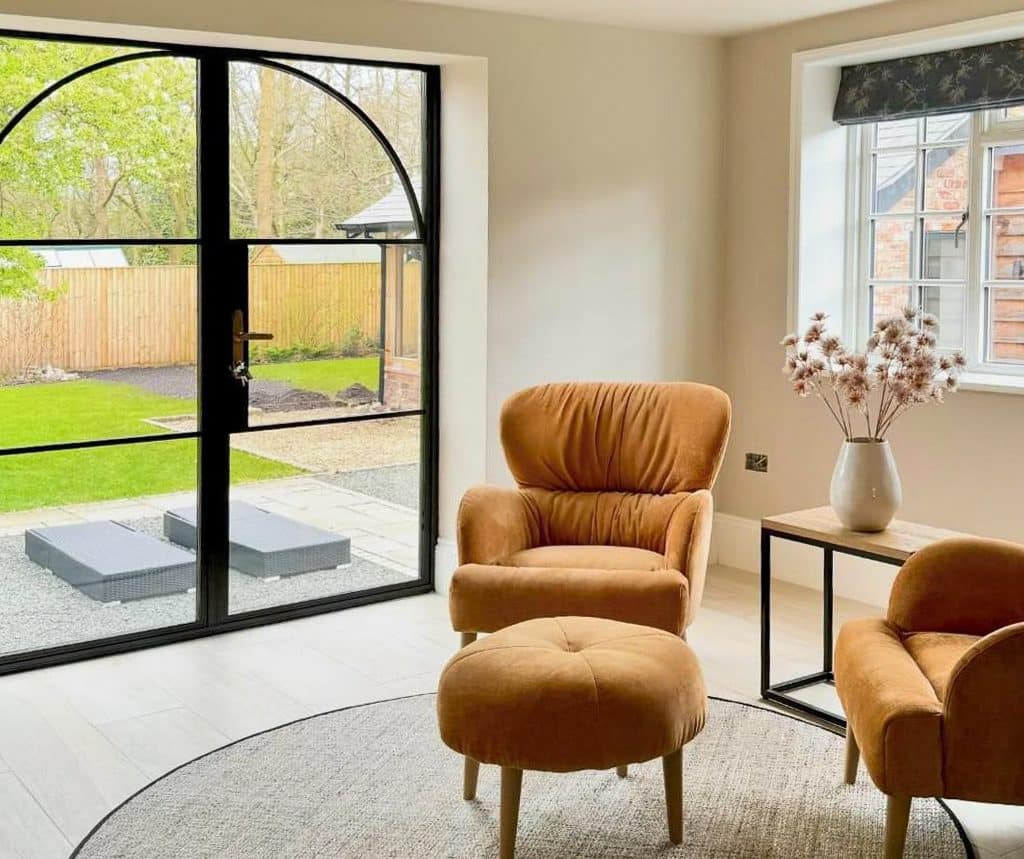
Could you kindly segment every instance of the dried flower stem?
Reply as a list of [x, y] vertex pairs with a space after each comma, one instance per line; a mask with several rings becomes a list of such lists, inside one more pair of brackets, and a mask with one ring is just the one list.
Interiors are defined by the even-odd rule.
[[827, 314], [815, 313], [804, 336], [790, 334], [781, 342], [787, 351], [785, 370], [797, 394], [804, 398], [813, 394], [822, 400], [847, 439], [852, 439], [855, 413], [861, 412], [869, 438], [883, 439], [895, 421], [916, 404], [942, 400], [945, 393], [957, 390], [959, 376], [966, 363], [962, 354], [940, 355], [936, 352], [935, 317], [906, 307], [902, 314], [877, 321], [864, 353], [849, 352], [838, 338], [826, 331]]

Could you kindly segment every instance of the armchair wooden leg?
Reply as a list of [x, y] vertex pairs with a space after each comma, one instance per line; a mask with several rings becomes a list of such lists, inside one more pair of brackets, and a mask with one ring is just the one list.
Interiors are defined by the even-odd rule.
[[683, 839], [683, 751], [681, 747], [679, 750], [664, 757], [663, 766], [666, 806], [670, 841], [674, 844], [680, 844]]
[[462, 632], [460, 635], [460, 647], [465, 647], [477, 640], [477, 633], [473, 632]]
[[501, 859], [514, 859], [523, 771], [518, 769], [503, 767], [501, 771], [500, 844], [499, 854]]
[[616, 771], [619, 778], [626, 778], [628, 775], [628, 765], [625, 765], [616, 767]]
[[884, 859], [902, 859], [904, 851], [906, 837], [912, 800], [910, 796], [887, 796], [887, 803], [885, 836]]
[[467, 756], [464, 759], [464, 783], [463, 797], [466, 801], [475, 799], [476, 795], [479, 771], [480, 766], [479, 762]]
[[860, 754], [859, 747], [852, 730], [848, 724], [846, 732], [846, 739], [844, 781], [847, 785], [852, 785], [856, 783]]

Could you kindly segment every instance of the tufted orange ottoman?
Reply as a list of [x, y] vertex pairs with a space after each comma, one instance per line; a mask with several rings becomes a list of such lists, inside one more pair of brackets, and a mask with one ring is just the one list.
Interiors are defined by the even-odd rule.
[[706, 696], [700, 665], [691, 649], [677, 635], [647, 627], [591, 617], [565, 617], [529, 620], [501, 630], [458, 651], [441, 673], [437, 703], [441, 737], [448, 746], [466, 756], [464, 798], [474, 799], [479, 763], [502, 766], [500, 854], [503, 859], [513, 858], [523, 770], [558, 772], [616, 768], [623, 777], [629, 764], [662, 757], [670, 838], [674, 844], [682, 841], [682, 748], [705, 726]]

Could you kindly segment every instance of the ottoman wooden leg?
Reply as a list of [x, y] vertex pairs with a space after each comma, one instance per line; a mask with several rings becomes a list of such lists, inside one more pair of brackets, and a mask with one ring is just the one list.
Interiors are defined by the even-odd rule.
[[475, 642], [477, 638], [477, 633], [473, 632], [462, 632], [460, 635], [460, 646], [465, 647]]
[[468, 756], [464, 758], [464, 785], [463, 796], [465, 800], [474, 800], [476, 795], [480, 763]]
[[884, 854], [885, 859], [899, 859], [903, 856], [912, 800], [910, 796], [887, 796], [887, 803]]
[[616, 771], [619, 778], [626, 778], [628, 775], [628, 765], [624, 765], [616, 768]]
[[500, 859], [514, 859], [523, 771], [515, 768], [503, 767], [501, 771], [500, 844]]
[[683, 809], [682, 804], [683, 782], [683, 751], [681, 747], [679, 750], [663, 757], [663, 766], [666, 806], [670, 841], [674, 844], [680, 844], [683, 839]]
[[846, 734], [846, 750], [845, 759], [844, 780], [846, 784], [851, 785], [855, 784], [857, 776], [860, 753], [858, 744], [852, 730], [848, 724]]

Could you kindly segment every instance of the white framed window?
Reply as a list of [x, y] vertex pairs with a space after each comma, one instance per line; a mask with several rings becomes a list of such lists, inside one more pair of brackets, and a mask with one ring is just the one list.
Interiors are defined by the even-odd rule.
[[965, 351], [972, 372], [1024, 376], [1024, 106], [990, 111], [939, 115], [851, 127], [851, 150], [857, 152], [856, 169], [850, 171], [849, 199], [856, 201], [856, 248], [849, 258], [848, 282], [855, 308], [854, 320], [860, 342], [866, 339], [875, 320], [896, 312], [909, 303], [937, 316], [940, 349]]

